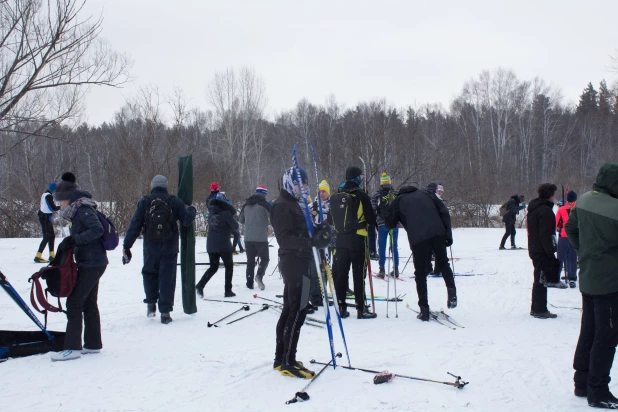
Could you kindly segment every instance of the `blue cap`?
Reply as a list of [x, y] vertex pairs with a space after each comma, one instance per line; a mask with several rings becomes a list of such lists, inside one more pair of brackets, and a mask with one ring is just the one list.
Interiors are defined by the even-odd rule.
[[53, 193], [55, 191], [57, 183], [54, 181], [50, 183], [48, 187], [49, 191]]

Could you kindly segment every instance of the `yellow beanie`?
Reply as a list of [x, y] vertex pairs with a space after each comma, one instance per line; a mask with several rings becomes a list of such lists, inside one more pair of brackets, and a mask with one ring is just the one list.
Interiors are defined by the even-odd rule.
[[318, 188], [319, 190], [323, 190], [328, 193], [329, 197], [330, 195], [330, 187], [327, 181], [326, 180], [322, 180], [319, 185]]
[[383, 172], [380, 179], [380, 185], [383, 185], [392, 184], [391, 177], [386, 174], [386, 172]]

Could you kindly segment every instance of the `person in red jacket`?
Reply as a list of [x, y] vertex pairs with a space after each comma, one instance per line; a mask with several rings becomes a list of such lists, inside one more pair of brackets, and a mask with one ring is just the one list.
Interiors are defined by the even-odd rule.
[[576, 206], [577, 196], [576, 192], [571, 190], [567, 193], [566, 200], [567, 203], [564, 206], [560, 207], [556, 215], [556, 228], [559, 233], [559, 236], [557, 248], [558, 259], [560, 260], [561, 266], [566, 268], [566, 275], [568, 283], [571, 288], [575, 288], [577, 279], [577, 253], [569, 241], [564, 227], [568, 221], [571, 210]]

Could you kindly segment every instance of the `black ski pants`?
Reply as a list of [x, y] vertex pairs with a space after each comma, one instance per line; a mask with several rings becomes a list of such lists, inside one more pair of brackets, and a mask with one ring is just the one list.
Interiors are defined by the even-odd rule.
[[333, 275], [336, 293], [340, 308], [347, 310], [346, 294], [349, 284], [349, 275], [350, 265], [352, 266], [353, 286], [356, 306], [357, 310], [363, 310], [366, 306], [365, 286], [366, 264], [368, 258], [365, 248], [353, 248], [337, 247], [334, 256], [334, 271]]
[[618, 339], [618, 292], [604, 295], [591, 295], [582, 293], [582, 314], [580, 334], [575, 353], [573, 365], [575, 370], [574, 379], [575, 386], [582, 389], [587, 387], [587, 396], [589, 401], [605, 400], [610, 393], [609, 389], [610, 375]]
[[547, 287], [540, 282], [541, 273], [545, 262], [545, 258], [538, 257], [540, 258], [534, 259], [533, 260], [534, 271], [533, 274], [534, 277], [532, 291], [532, 297], [531, 312], [547, 312]]
[[311, 257], [300, 257], [293, 253], [280, 255], [279, 267], [284, 281], [283, 302], [283, 308], [276, 327], [276, 344], [275, 361], [280, 362], [284, 365], [293, 365], [296, 361], [296, 354], [301, 328], [305, 321], [310, 288], [309, 268], [311, 261]]
[[566, 237], [561, 237], [558, 239], [557, 256], [560, 261], [562, 267], [566, 269], [566, 275], [569, 281], [577, 281], [577, 253]]
[[54, 251], [55, 235], [53, 226], [53, 222], [51, 219], [51, 215], [47, 214], [39, 213], [38, 217], [41, 225], [42, 233], [42, 240], [39, 247], [38, 252], [42, 253], [47, 245], [49, 245], [49, 250], [50, 252]]
[[245, 241], [245, 247], [247, 258], [246, 283], [247, 287], [253, 288], [255, 269], [255, 261], [259, 256], [259, 264], [257, 272], [257, 276], [261, 279], [264, 275], [269, 263], [269, 247], [268, 242], [255, 242]]
[[435, 255], [436, 266], [440, 268], [446, 287], [455, 289], [456, 287], [452, 270], [447, 256], [446, 237], [443, 235], [434, 237], [419, 243], [412, 246], [412, 250], [414, 261], [416, 286], [418, 297], [418, 303], [419, 307], [429, 307], [428, 301], [427, 282], [427, 276], [430, 264], [432, 251]]
[[505, 223], [505, 233], [501, 241], [500, 247], [505, 247], [506, 242], [509, 237], [511, 237], [511, 246], [514, 247], [515, 245], [515, 238], [516, 232], [515, 225], [515, 221], [511, 222]]
[[197, 284], [198, 287], [203, 288], [214, 275], [218, 271], [220, 259], [222, 260], [225, 268], [225, 293], [232, 291], [233, 265], [233, 252], [222, 252], [220, 253], [208, 253], [209, 257], [210, 265], [209, 269], [205, 271], [205, 273]]
[[144, 259], [144, 264], [142, 270], [144, 289], [146, 298], [142, 301], [145, 303], [158, 304], [160, 313], [170, 313], [173, 309], [176, 283], [177, 265], [177, 252], [170, 252], [167, 246], [168, 242], [156, 243], [150, 242], [144, 249], [143, 253]]
[[98, 295], [99, 280], [105, 271], [106, 266], [95, 268], [78, 268], [77, 282], [66, 302], [66, 306], [67, 324], [64, 345], [65, 350], [82, 350], [82, 320], [84, 325], [84, 347], [91, 349], [102, 349], [100, 317], [97, 303]]

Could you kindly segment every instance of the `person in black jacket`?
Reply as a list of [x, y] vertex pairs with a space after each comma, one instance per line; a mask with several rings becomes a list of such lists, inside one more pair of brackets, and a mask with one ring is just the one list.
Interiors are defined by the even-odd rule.
[[156, 313], [156, 305], [158, 301], [162, 324], [167, 324], [173, 321], [169, 313], [173, 310], [176, 282], [177, 264], [177, 257], [179, 250], [179, 234], [177, 220], [184, 226], [191, 226], [196, 216], [196, 210], [194, 206], [185, 205], [181, 199], [168, 193], [168, 181], [163, 175], [156, 175], [151, 182], [151, 194], [142, 198], [138, 203], [135, 213], [132, 218], [123, 243], [123, 263], [128, 263], [132, 256], [130, 250], [139, 235], [143, 233], [143, 266], [142, 271], [145, 295], [144, 301], [147, 305], [147, 317], [154, 317]]
[[510, 235], [511, 238], [511, 249], [517, 249], [515, 242], [515, 236], [516, 232], [515, 228], [516, 218], [520, 210], [525, 209], [527, 204], [523, 203], [525, 199], [524, 195], [514, 195], [509, 200], [506, 205], [506, 213], [503, 217], [503, 221], [505, 224], [505, 233], [501, 241], [499, 249], [504, 251], [505, 247], [505, 244]]
[[555, 199], [556, 185], [549, 183], [545, 183], [538, 186], [538, 198], [532, 200], [528, 208], [527, 222], [528, 240], [528, 252], [534, 267], [534, 278], [532, 290], [532, 302], [530, 316], [543, 319], [558, 317], [547, 310], [547, 287], [566, 288], [568, 286], [559, 280], [560, 263], [554, 254], [556, 250], [555, 227], [555, 216], [553, 209]]
[[299, 204], [302, 200], [303, 194], [308, 194], [307, 183], [307, 173], [303, 170], [292, 167], [285, 172], [282, 181], [282, 188], [278, 197], [273, 204], [271, 210], [271, 221], [279, 247], [279, 268], [284, 281], [283, 302], [283, 309], [276, 327], [276, 348], [273, 368], [280, 371], [283, 376], [303, 378], [309, 378], [316, 376], [314, 372], [307, 369], [296, 360], [296, 352], [300, 334], [300, 330], [305, 321], [309, 298], [310, 282], [310, 267], [312, 263], [312, 246], [320, 248], [327, 247], [330, 240], [330, 236], [323, 237], [324, 229], [318, 226], [313, 243], [309, 236], [307, 224], [304, 213]]
[[203, 298], [203, 289], [208, 282], [217, 271], [219, 267], [219, 260], [222, 259], [225, 269], [225, 276], [224, 297], [232, 297], [236, 296], [232, 289], [233, 267], [233, 247], [230, 238], [233, 232], [238, 231], [238, 223], [234, 217], [236, 213], [236, 209], [226, 201], [224, 194], [218, 192], [210, 202], [208, 206], [209, 215], [207, 241], [207, 250], [209, 257], [210, 266], [195, 287], [198, 295]]
[[416, 288], [418, 293], [420, 313], [418, 318], [424, 321], [429, 321], [429, 308], [427, 292], [427, 283], [428, 265], [432, 251], [435, 255], [436, 263], [441, 269], [443, 278], [447, 288], [447, 308], [453, 308], [457, 307], [457, 299], [456, 288], [452, 270], [447, 255], [447, 248], [453, 244], [450, 215], [445, 205], [435, 194], [425, 190], [420, 190], [413, 186], [408, 186], [400, 189], [398, 195], [386, 212], [385, 223], [388, 228], [395, 228], [400, 221], [406, 230], [414, 259]]
[[47, 263], [49, 262], [42, 257], [42, 253], [47, 245], [49, 246], [49, 260], [52, 260], [55, 256], [54, 248], [55, 236], [53, 225], [53, 213], [59, 210], [61, 208], [54, 203], [53, 194], [56, 186], [56, 182], [51, 182], [49, 185], [47, 190], [41, 196], [38, 214], [39, 221], [41, 225], [43, 237], [36, 255], [33, 262], [40, 263]]
[[[70, 235], [63, 240], [58, 247], [59, 252], [69, 249], [73, 249], [77, 270], [77, 281], [66, 302], [67, 327], [64, 342], [64, 352], [54, 353], [50, 356], [53, 361], [62, 361], [75, 359], [86, 353], [99, 353], [102, 348], [100, 317], [98, 307], [98, 293], [99, 281], [105, 270], [108, 263], [106, 251], [101, 240], [103, 233], [103, 226], [98, 218], [96, 210], [97, 206], [87, 191], [79, 190], [75, 183], [75, 177], [71, 172], [63, 174], [62, 179], [57, 185], [54, 194], [54, 199], [59, 202], [62, 210], [60, 217], [64, 223], [70, 223]], [[82, 317], [83, 321], [84, 342], [82, 347]]]
[[[357, 319], [374, 319], [378, 315], [369, 311], [366, 305], [365, 284], [364, 280], [367, 273], [368, 248], [367, 244], [368, 226], [376, 226], [376, 216], [371, 204], [371, 197], [360, 188], [364, 172], [357, 166], [350, 166], [346, 171], [346, 180], [341, 186], [338, 192], [345, 192], [356, 198], [357, 210], [346, 210], [356, 217], [356, 227], [349, 232], [337, 232], [336, 246], [334, 256], [333, 274], [337, 298], [339, 302], [341, 318], [348, 317], [346, 297], [349, 281], [349, 275], [350, 265], [352, 265], [355, 301], [357, 310]], [[331, 198], [331, 218], [336, 229], [344, 226], [345, 216], [333, 209], [342, 206]], [[341, 195], [337, 194], [335, 198]]]

